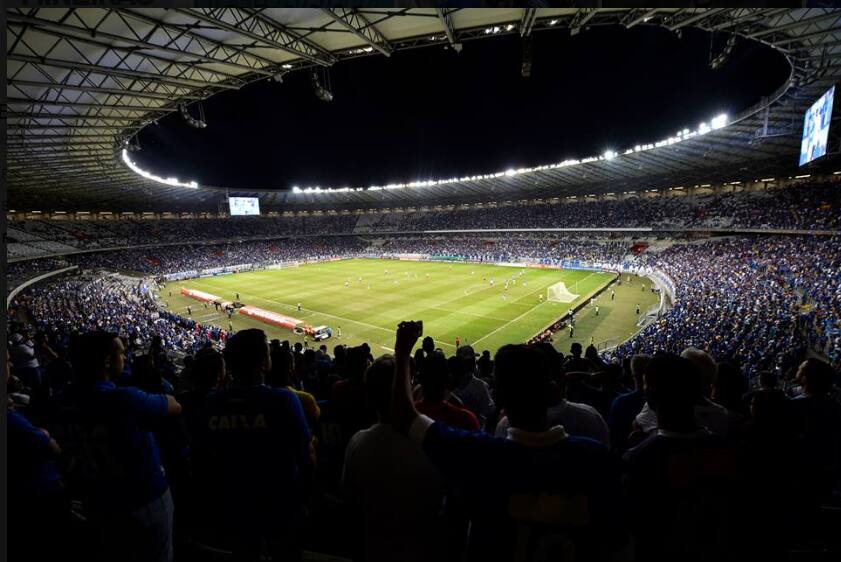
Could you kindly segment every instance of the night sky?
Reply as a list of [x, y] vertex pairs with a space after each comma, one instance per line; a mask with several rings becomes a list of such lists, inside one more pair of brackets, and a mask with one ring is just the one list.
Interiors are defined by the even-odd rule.
[[[628, 30], [619, 27], [586, 29], [574, 38], [565, 30], [538, 32], [534, 34], [532, 77], [521, 78], [522, 43], [518, 35], [468, 41], [460, 54], [440, 46], [392, 53], [392, 57], [374, 56], [339, 63], [329, 70], [334, 100], [328, 104], [314, 97], [309, 72], [287, 73], [282, 85], [266, 79], [237, 91], [219, 94], [203, 102], [208, 128], [201, 130], [188, 127], [178, 112], [143, 130], [140, 139], [143, 150], [132, 156], [141, 166], [162, 176], [173, 175], [205, 185], [289, 189], [293, 186], [354, 187], [494, 172], [595, 155], [665, 138], [723, 112], [733, 115], [777, 89], [789, 74], [783, 57], [745, 40], [738, 41], [727, 64], [716, 72], [709, 69], [710, 35], [698, 30], [684, 30], [682, 38], [664, 29], [641, 26]], [[716, 38], [716, 53], [724, 46], [725, 35]]]

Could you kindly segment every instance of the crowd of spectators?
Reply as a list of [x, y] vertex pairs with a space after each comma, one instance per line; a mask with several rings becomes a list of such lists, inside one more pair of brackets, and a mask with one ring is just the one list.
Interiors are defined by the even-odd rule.
[[[635, 352], [676, 351], [688, 346], [703, 346], [744, 366], [751, 377], [763, 369], [790, 370], [808, 347], [818, 351], [835, 366], [841, 366], [841, 241], [838, 237], [786, 236], [738, 237], [703, 243], [677, 243], [662, 252], [645, 252], [638, 256], [630, 253], [631, 241], [532, 234], [512, 234], [503, 238], [471, 234], [454, 236], [395, 236], [367, 242], [359, 237], [306, 238], [277, 241], [255, 241], [216, 245], [185, 245], [71, 256], [66, 260], [85, 269], [100, 268], [137, 271], [155, 275], [208, 268], [252, 264], [257, 267], [290, 260], [323, 259], [337, 256], [423, 254], [440, 257], [487, 261], [529, 261], [555, 265], [577, 261], [638, 269], [657, 269], [670, 276], [677, 288], [675, 304], [644, 331], [609, 353], [621, 357]], [[78, 321], [72, 314], [67, 325]], [[63, 316], [52, 313], [53, 321]]]
[[643, 267], [656, 267], [669, 275], [676, 284], [676, 302], [667, 312], [613, 352], [617, 357], [659, 351], [676, 352], [686, 347], [700, 346], [720, 357], [726, 357], [740, 365], [751, 375], [764, 370], [774, 370], [780, 373], [793, 367], [809, 346], [827, 356], [835, 367], [841, 366], [841, 241], [838, 237], [777, 237], [762, 236], [731, 238], [702, 244], [677, 244], [661, 252], [641, 255], [636, 262]]
[[[691, 348], [675, 353], [635, 354], [614, 363], [576, 345], [567, 356], [549, 344], [503, 346], [492, 358], [463, 345], [449, 358], [428, 336], [416, 350], [420, 329], [408, 321], [397, 328], [394, 354], [374, 358], [368, 345], [314, 349], [267, 339], [262, 330], [242, 330], [228, 339], [222, 353], [207, 341], [177, 365], [157, 338], [142, 347], [104, 328], [125, 330], [130, 318], [94, 318], [89, 331], [61, 341], [21, 326], [13, 332], [7, 386], [13, 399], [8, 408], [10, 559], [201, 560], [199, 544], [232, 551], [235, 560], [258, 560], [262, 552], [278, 560], [299, 560], [303, 549], [370, 561], [413, 560], [535, 560], [575, 558], [581, 560], [736, 560], [784, 558], [789, 551], [837, 552], [841, 545], [825, 522], [841, 488], [841, 405], [838, 400], [838, 372], [822, 361], [809, 358], [783, 381], [766, 369], [755, 389], [724, 357]], [[127, 287], [121, 296], [128, 301], [143, 293]], [[759, 355], [745, 354], [761, 360], [765, 342], [755, 341]]]
[[194, 244], [161, 246], [153, 248], [138, 248], [116, 252], [99, 252], [69, 256], [68, 260], [84, 269], [103, 268], [154, 274], [161, 274], [249, 264], [267, 265], [294, 260], [323, 259], [364, 250], [365, 244], [354, 236], [328, 238], [305, 238], [236, 242], [220, 244]]
[[713, 195], [671, 196], [671, 192], [662, 192], [656, 197], [635, 197], [619, 200], [582, 197], [573, 200], [563, 199], [555, 203], [520, 204], [449, 210], [425, 210], [371, 214], [323, 214], [249, 217], [141, 220], [33, 220], [15, 221], [8, 226], [9, 257], [22, 257], [100, 248], [129, 246], [154, 243], [178, 243], [305, 235], [363, 234], [380, 232], [467, 229], [587, 227], [612, 228], [632, 227], [673, 228], [764, 228], [819, 230], [838, 230], [841, 226], [837, 211], [841, 204], [841, 192], [838, 181], [817, 183], [800, 183], [783, 189], [729, 192]]

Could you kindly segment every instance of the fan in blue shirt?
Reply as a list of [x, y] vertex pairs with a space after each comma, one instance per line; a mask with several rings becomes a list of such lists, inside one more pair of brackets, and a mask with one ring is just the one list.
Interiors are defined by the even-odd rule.
[[235, 535], [235, 547], [237, 559], [252, 559], [259, 556], [263, 542], [268, 541], [274, 550], [275, 559], [295, 558], [298, 549], [297, 530], [303, 521], [305, 492], [311, 472], [311, 436], [300, 400], [291, 390], [269, 387], [264, 384], [265, 376], [272, 369], [268, 343], [264, 331], [257, 329], [247, 329], [239, 332], [228, 340], [224, 353], [225, 361], [233, 380], [232, 387], [209, 394], [203, 409], [203, 426], [200, 436], [202, 449], [208, 453], [208, 466], [195, 468], [205, 473], [206, 480], [216, 484], [215, 493], [228, 525]]
[[149, 394], [132, 387], [118, 387], [110, 379], [122, 373], [124, 365], [124, 348], [121, 339], [112, 333], [96, 331], [81, 335], [74, 343], [73, 364], [77, 371], [80, 387], [75, 395], [77, 427], [82, 443], [76, 470], [82, 474], [84, 500], [103, 536], [105, 554], [113, 559], [127, 559], [133, 556], [146, 560], [167, 561], [172, 559], [172, 527], [173, 505], [157, 444], [150, 428], [153, 420], [180, 413], [180, 405], [173, 397], [162, 394]]
[[533, 560], [556, 559], [596, 560], [630, 558], [631, 550], [625, 527], [618, 468], [604, 446], [591, 439], [569, 436], [561, 426], [548, 427], [546, 417], [549, 395], [550, 362], [542, 350], [526, 345], [509, 345], [500, 349], [495, 358], [496, 391], [500, 404], [507, 412], [511, 425], [506, 439], [454, 429], [417, 413], [411, 399], [409, 359], [421, 330], [417, 322], [402, 322], [398, 328], [395, 348], [396, 370], [392, 405], [394, 425], [415, 440], [450, 483], [460, 488], [467, 501], [472, 525], [467, 557], [471, 560]]

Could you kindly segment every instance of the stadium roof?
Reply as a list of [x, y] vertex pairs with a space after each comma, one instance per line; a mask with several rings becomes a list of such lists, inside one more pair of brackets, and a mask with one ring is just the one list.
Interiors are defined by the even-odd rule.
[[507, 34], [524, 35], [563, 28], [575, 33], [590, 26], [658, 25], [675, 32], [690, 26], [761, 42], [785, 55], [792, 67], [790, 78], [773, 94], [729, 119], [726, 127], [654, 148], [578, 164], [392, 189], [310, 193], [259, 192], [264, 209], [393, 207], [612, 192], [747, 179], [791, 171], [796, 161], [803, 111], [841, 75], [841, 11], [826, 9], [686, 8], [366, 9], [212, 8], [139, 9], [123, 8], [22, 8], [7, 10], [7, 154], [9, 206], [25, 210], [216, 211], [224, 194], [219, 188], [170, 186], [136, 175], [121, 159], [122, 150], [142, 127], [188, 103], [283, 73], [340, 63], [345, 59], [367, 56], [388, 56], [398, 49], [458, 45], [466, 41]]

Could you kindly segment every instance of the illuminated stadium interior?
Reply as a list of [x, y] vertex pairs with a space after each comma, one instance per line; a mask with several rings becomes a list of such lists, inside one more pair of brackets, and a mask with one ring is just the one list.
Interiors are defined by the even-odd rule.
[[6, 9], [6, 229], [9, 560], [461, 560], [837, 559], [841, 549], [841, 287], [841, 10], [831, 8], [249, 8], [26, 7]]

